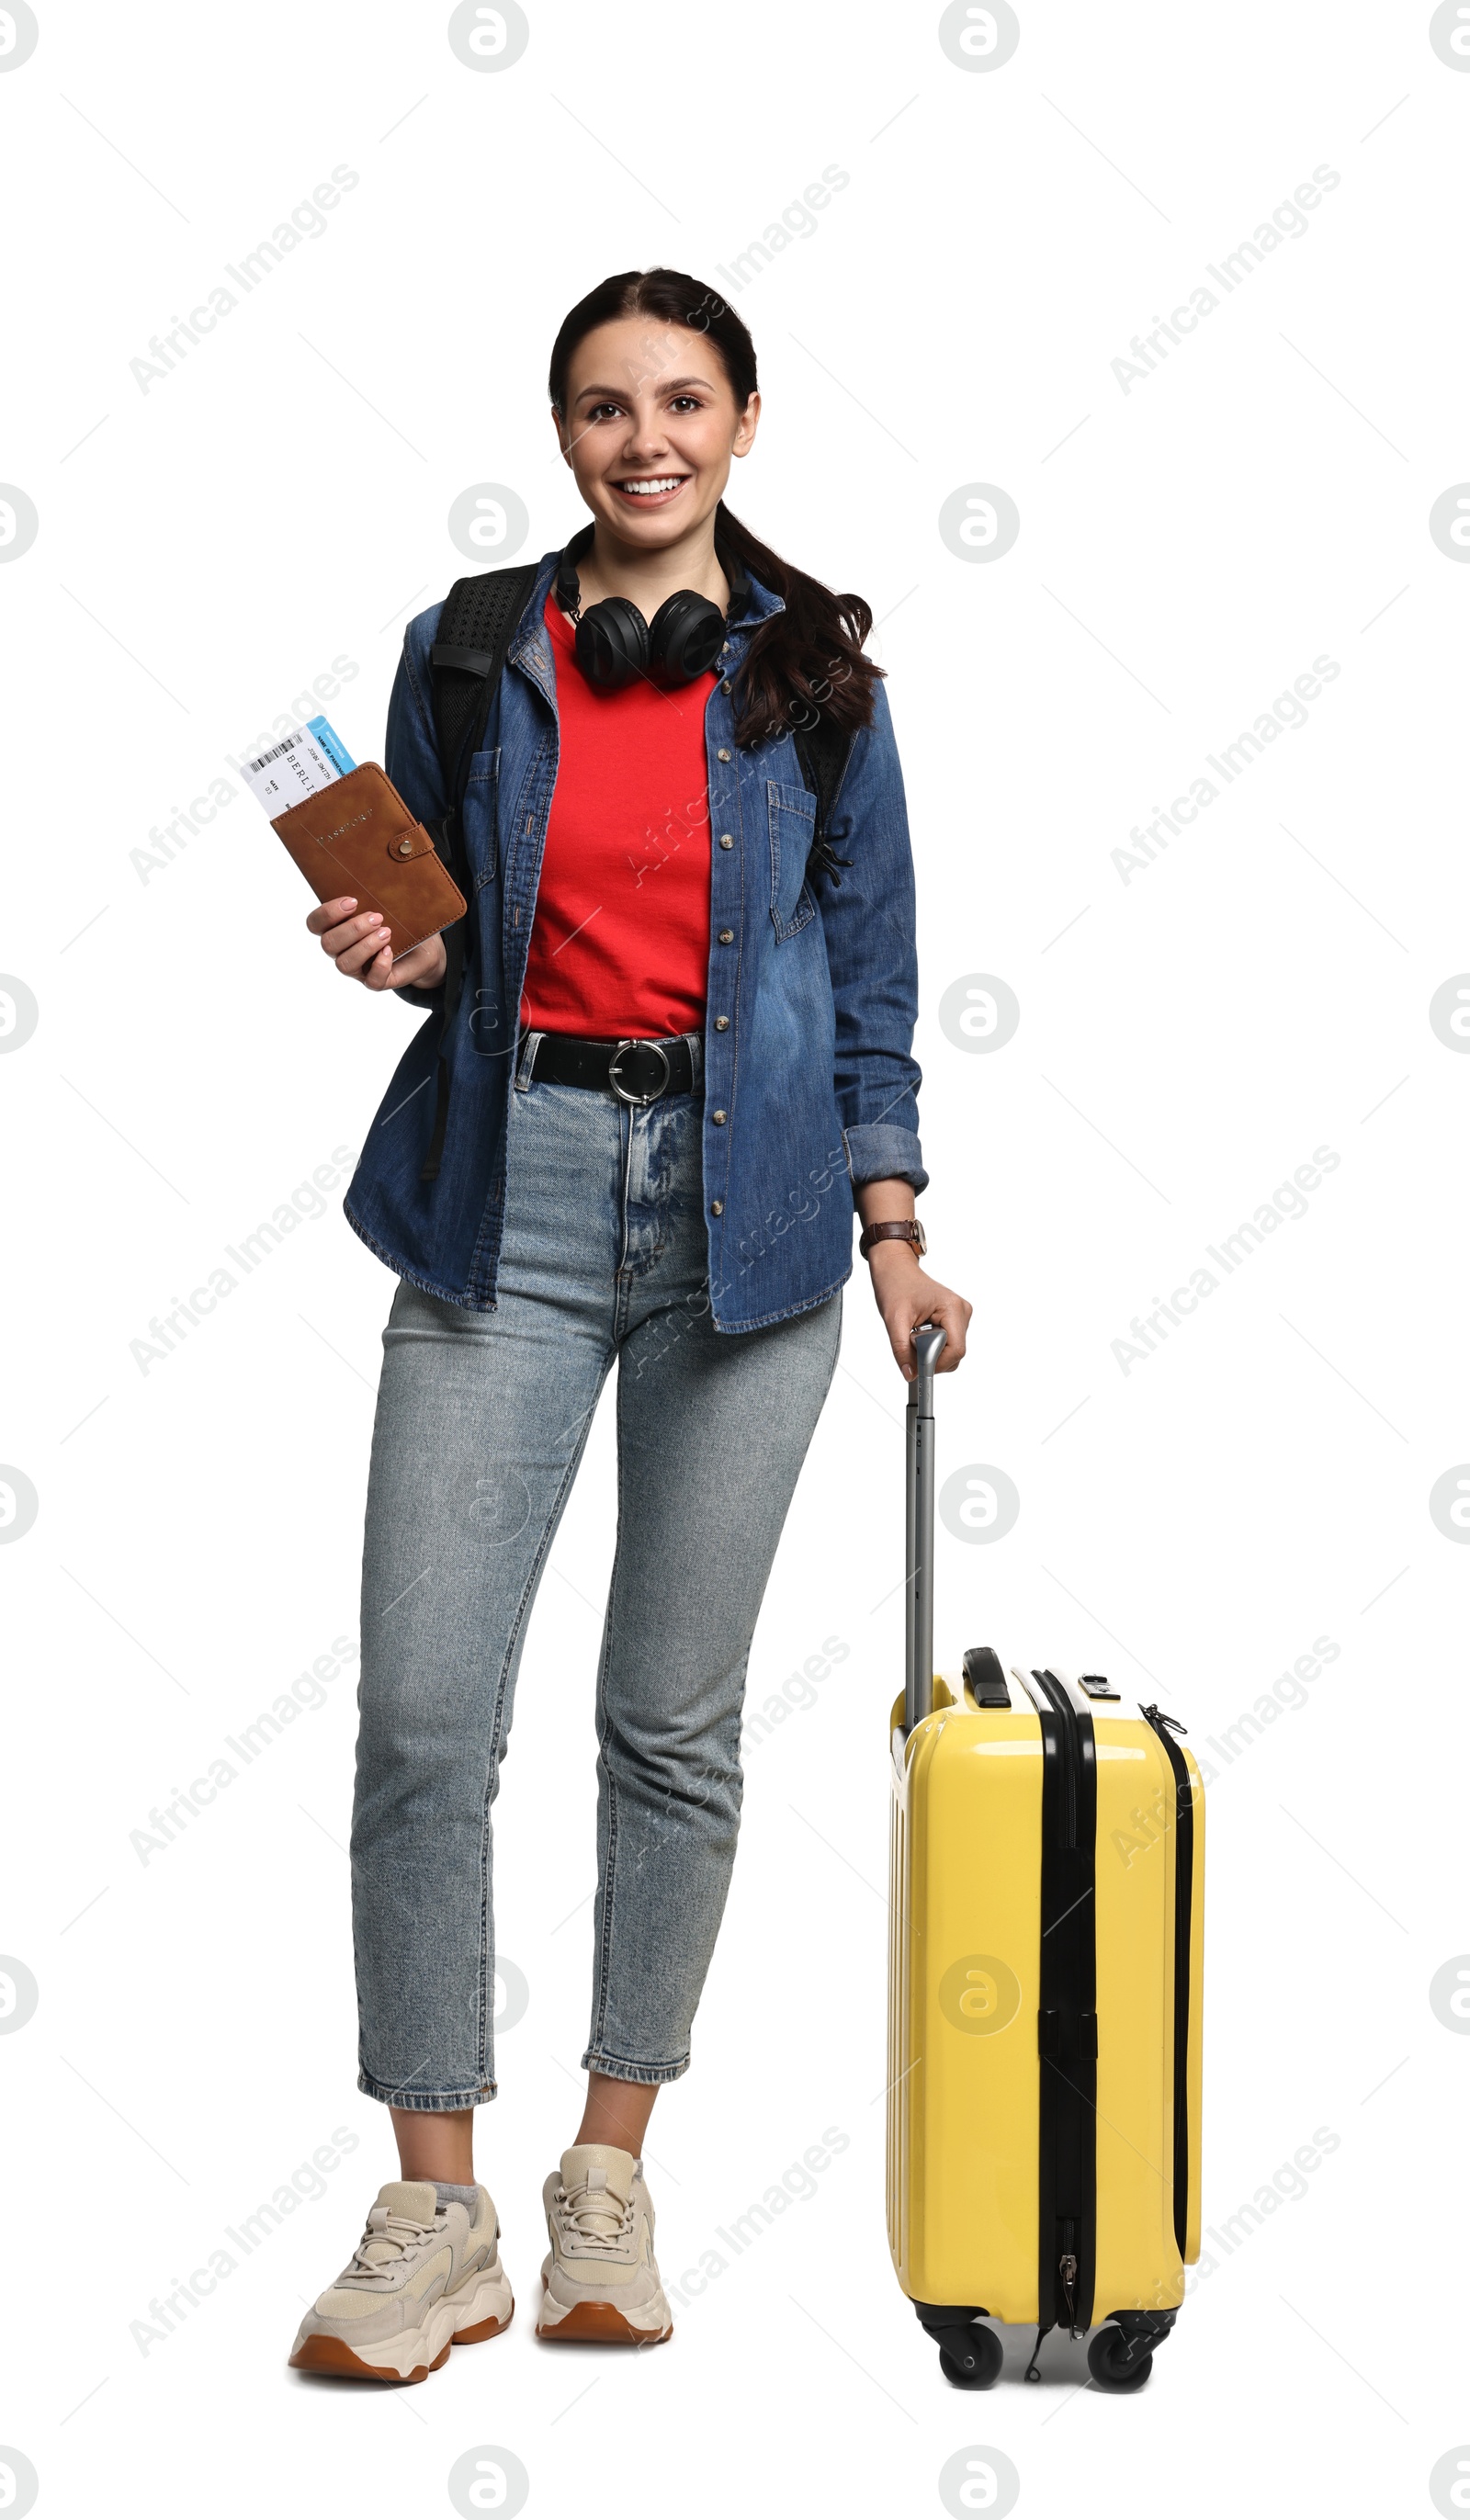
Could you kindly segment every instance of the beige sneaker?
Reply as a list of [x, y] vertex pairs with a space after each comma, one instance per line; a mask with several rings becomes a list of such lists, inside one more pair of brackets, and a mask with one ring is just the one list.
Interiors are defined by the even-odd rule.
[[479, 2186], [474, 2219], [461, 2202], [440, 2206], [432, 2182], [392, 2182], [381, 2187], [352, 2261], [302, 2320], [289, 2365], [306, 2371], [395, 2382], [420, 2382], [448, 2359], [451, 2347], [498, 2335], [509, 2323], [513, 2310], [512, 2291], [498, 2252], [499, 2221], [489, 2193]]
[[621, 2148], [582, 2143], [562, 2153], [559, 2172], [548, 2177], [543, 2193], [552, 2247], [542, 2270], [545, 2291], [536, 2332], [542, 2338], [646, 2345], [664, 2341], [672, 2334], [672, 2321], [653, 2253], [654, 2215], [639, 2162]]

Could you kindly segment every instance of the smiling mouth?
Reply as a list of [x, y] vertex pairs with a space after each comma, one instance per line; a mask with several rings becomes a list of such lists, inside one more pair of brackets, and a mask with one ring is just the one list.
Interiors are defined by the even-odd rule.
[[612, 485], [620, 494], [635, 500], [651, 501], [671, 495], [682, 488], [690, 475], [676, 475], [672, 474], [621, 480]]

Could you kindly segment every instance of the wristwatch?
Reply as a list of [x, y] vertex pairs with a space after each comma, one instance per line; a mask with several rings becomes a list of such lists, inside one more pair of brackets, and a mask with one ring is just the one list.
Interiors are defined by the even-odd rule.
[[904, 1240], [912, 1244], [917, 1256], [923, 1256], [927, 1249], [927, 1240], [923, 1226], [916, 1218], [886, 1221], [868, 1225], [860, 1239], [860, 1256], [866, 1258], [874, 1242], [887, 1239]]

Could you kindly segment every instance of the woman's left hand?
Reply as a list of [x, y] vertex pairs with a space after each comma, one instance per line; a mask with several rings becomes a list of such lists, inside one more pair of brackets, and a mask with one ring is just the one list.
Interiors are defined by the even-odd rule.
[[869, 1261], [874, 1295], [899, 1368], [907, 1381], [914, 1379], [915, 1364], [912, 1333], [916, 1327], [927, 1322], [943, 1328], [947, 1335], [937, 1371], [954, 1372], [965, 1354], [967, 1328], [974, 1307], [964, 1298], [931, 1278], [916, 1261], [912, 1245], [894, 1239], [873, 1244]]

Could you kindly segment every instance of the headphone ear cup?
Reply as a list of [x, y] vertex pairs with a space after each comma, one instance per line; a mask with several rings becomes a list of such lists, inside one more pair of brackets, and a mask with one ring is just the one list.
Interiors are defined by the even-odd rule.
[[575, 654], [579, 668], [590, 683], [601, 689], [617, 689], [649, 672], [649, 631], [643, 615], [630, 600], [610, 596], [590, 608], [576, 626]]
[[691, 590], [681, 590], [666, 600], [653, 616], [647, 635], [649, 668], [656, 679], [667, 684], [687, 684], [712, 669], [724, 644], [727, 624], [724, 612], [707, 598]]

